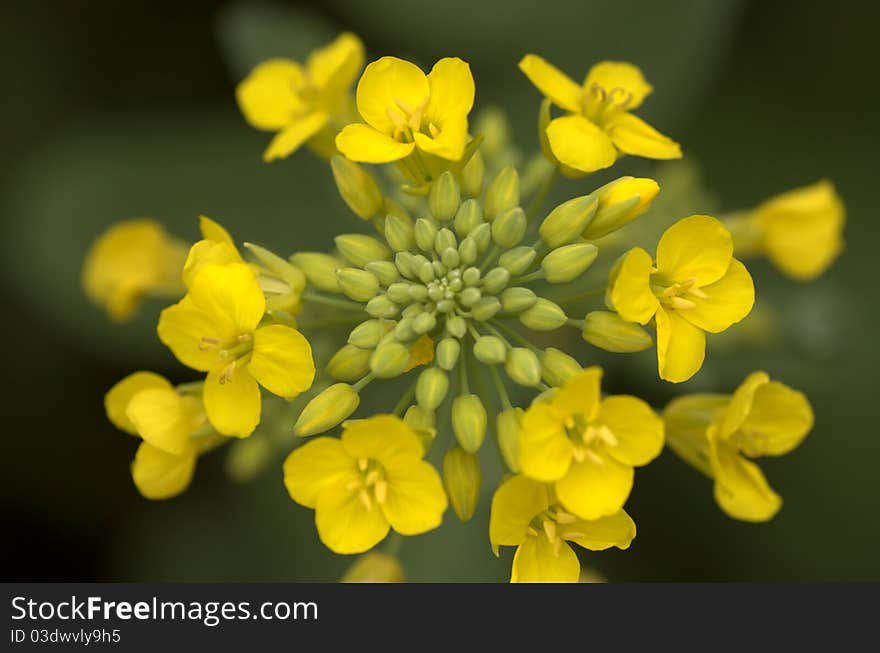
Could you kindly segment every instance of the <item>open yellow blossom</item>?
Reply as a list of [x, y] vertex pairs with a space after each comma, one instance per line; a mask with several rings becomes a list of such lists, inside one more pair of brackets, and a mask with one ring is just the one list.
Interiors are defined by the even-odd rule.
[[613, 546], [626, 550], [636, 535], [636, 525], [625, 511], [619, 510], [610, 515], [591, 520], [580, 519], [560, 505], [551, 486], [517, 475], [506, 480], [498, 488], [493, 496], [490, 519], [490, 541], [496, 556], [500, 546], [516, 546], [510, 580], [514, 583], [560, 582], [573, 583], [579, 581], [580, 565], [577, 556], [567, 541], [593, 551], [605, 550]]
[[225, 265], [209, 264], [202, 266], [192, 279], [188, 293], [181, 301], [161, 312], [158, 328], [158, 336], [184, 365], [208, 373], [203, 391], [208, 420], [220, 434], [242, 437], [249, 436], [260, 420], [261, 400], [259, 385], [284, 398], [293, 398], [311, 386], [315, 371], [310, 344], [300, 332], [288, 326], [277, 324], [260, 324], [266, 310], [266, 300], [252, 269], [243, 263], [230, 263]]
[[105, 397], [105, 407], [108, 417], [115, 426], [143, 440], [137, 451], [131, 470], [135, 485], [144, 497], [151, 499], [166, 499], [177, 495], [184, 491], [191, 482], [198, 453], [205, 444], [212, 441], [210, 428], [206, 430], [206, 415], [201, 400], [196, 396], [179, 392], [162, 376], [149, 372], [136, 372], [114, 385]]
[[87, 254], [82, 273], [82, 284], [87, 295], [93, 302], [106, 310], [111, 319], [121, 322], [132, 318], [144, 296], [179, 297], [185, 292], [180, 279], [180, 270], [186, 256], [186, 245], [181, 241], [169, 235], [157, 221], [147, 218], [119, 222], [111, 227], [96, 240]]
[[777, 381], [772, 381], [765, 372], [755, 372], [748, 376], [733, 395], [689, 395], [672, 401], [664, 411], [670, 447], [685, 460], [715, 480], [714, 494], [719, 506], [730, 516], [741, 520], [759, 522], [771, 519], [781, 507], [782, 500], [769, 485], [759, 467], [749, 459], [762, 456], [778, 456], [789, 452], [800, 444], [813, 426], [813, 411], [805, 395]]
[[581, 86], [540, 56], [528, 54], [519, 63], [520, 69], [549, 100], [567, 113], [548, 122], [543, 133], [555, 160], [566, 169], [586, 173], [610, 167], [622, 153], [656, 159], [675, 159], [681, 157], [680, 146], [631, 113], [653, 90], [638, 67], [628, 63], [607, 61], [598, 63], [591, 68]]
[[422, 459], [424, 452], [418, 436], [405, 422], [391, 415], [379, 415], [370, 418], [345, 423], [341, 438], [319, 437], [293, 451], [284, 463], [284, 481], [292, 499], [304, 506], [315, 509], [316, 526], [322, 542], [334, 552], [347, 554], [364, 552], [380, 542], [392, 528], [401, 535], [415, 535], [437, 528], [448, 503], [441, 480], [435, 469]]
[[655, 263], [644, 249], [636, 247], [630, 250], [619, 260], [610, 274], [608, 298], [609, 304], [626, 320], [643, 324], [655, 319], [659, 376], [667, 381], [682, 382], [693, 376], [701, 368], [705, 354], [705, 332], [719, 333], [746, 317], [754, 304], [754, 286], [751, 276], [743, 264], [733, 257], [733, 244], [730, 232], [717, 220], [709, 216], [695, 215], [678, 221], [665, 232], [658, 243]]
[[633, 467], [647, 464], [662, 452], [664, 438], [662, 421], [645, 402], [635, 397], [620, 395], [601, 399], [600, 392], [602, 369], [594, 366], [575, 374], [547, 398], [533, 403], [523, 416], [521, 424], [519, 466], [522, 474], [538, 481], [552, 483], [558, 500], [566, 510], [584, 519], [594, 519], [615, 514], [622, 509], [632, 489], [634, 473]]
[[346, 124], [350, 111], [349, 87], [363, 67], [364, 49], [360, 40], [352, 33], [342, 33], [331, 43], [311, 53], [304, 66], [295, 61], [279, 58], [266, 61], [258, 65], [236, 88], [236, 97], [240, 108], [250, 126], [261, 130], [277, 132], [263, 156], [266, 161], [287, 157], [303, 144], [308, 143], [323, 155], [333, 155], [332, 146], [333, 123]]
[[438, 61], [427, 76], [416, 65], [401, 59], [386, 56], [368, 65], [358, 83], [356, 95], [358, 110], [366, 124], [350, 124], [335, 138], [338, 149], [351, 160], [370, 163], [385, 163], [400, 160], [410, 155], [415, 149], [451, 161], [458, 161], [463, 157], [468, 136], [468, 115], [473, 105], [475, 88], [469, 65], [458, 58], [444, 58]]
[[831, 181], [824, 180], [814, 184], [783, 193], [766, 201], [753, 210], [730, 220], [729, 228], [733, 234], [736, 253], [743, 256], [763, 254], [785, 274], [799, 281], [813, 280], [827, 270], [844, 248], [843, 233], [845, 221], [845, 208]]

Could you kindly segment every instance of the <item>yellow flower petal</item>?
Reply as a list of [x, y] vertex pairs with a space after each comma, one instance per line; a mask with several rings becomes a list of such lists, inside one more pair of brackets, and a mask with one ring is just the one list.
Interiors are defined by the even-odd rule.
[[205, 239], [197, 242], [190, 249], [183, 267], [182, 278], [185, 285], [189, 287], [198, 272], [204, 266], [210, 264], [223, 265], [242, 261], [240, 254], [235, 249], [225, 242]]
[[614, 145], [623, 153], [654, 159], [677, 159], [682, 157], [680, 145], [668, 137], [662, 134], [633, 114], [625, 113], [620, 113], [603, 125]]
[[415, 147], [415, 143], [401, 143], [367, 125], [359, 124], [352, 124], [345, 127], [336, 137], [336, 146], [343, 155], [354, 161], [370, 163], [386, 163], [396, 161], [409, 155]]
[[517, 474], [499, 485], [492, 499], [489, 528], [490, 543], [497, 556], [499, 546], [515, 546], [521, 544], [526, 538], [530, 521], [550, 506], [547, 486]]
[[163, 377], [151, 372], [141, 371], [129, 375], [114, 385], [106, 394], [104, 400], [105, 410], [108, 418], [116, 427], [133, 435], [137, 435], [137, 429], [128, 417], [126, 412], [129, 403], [134, 396], [143, 390], [155, 389], [173, 390], [173, 386]]
[[230, 376], [224, 377], [221, 384], [222, 369], [213, 369], [208, 374], [204, 385], [203, 400], [208, 418], [214, 428], [223, 435], [239, 437], [248, 437], [260, 422], [261, 398], [259, 387], [253, 376], [244, 367], [238, 366]]
[[613, 307], [620, 315], [625, 320], [642, 324], [647, 324], [659, 308], [659, 301], [652, 291], [650, 285], [650, 279], [653, 263], [649, 254], [643, 249], [636, 247], [627, 252], [613, 270], [610, 281], [610, 300]]
[[358, 110], [365, 122], [382, 133], [389, 135], [393, 132], [395, 125], [389, 116], [389, 112], [404, 116], [415, 111], [426, 102], [430, 93], [430, 89], [427, 77], [418, 66], [404, 60], [393, 57], [386, 56], [366, 66], [357, 87], [356, 96]]
[[721, 222], [712, 217], [704, 215], [693, 215], [678, 221], [666, 230], [658, 243], [656, 257], [658, 276], [663, 280], [669, 282], [679, 282], [694, 279], [696, 288], [706, 286], [722, 278], [729, 268], [733, 253], [733, 243], [731, 235]]
[[519, 68], [538, 89], [558, 106], [563, 109], [574, 112], [580, 112], [583, 89], [564, 73], [538, 55], [528, 54], [519, 63]]
[[710, 461], [715, 480], [714, 494], [719, 505], [729, 516], [745, 521], [760, 522], [770, 520], [782, 506], [782, 498], [771, 489], [759, 467], [743, 457], [728, 443], [710, 438]]
[[712, 425], [720, 420], [726, 409], [730, 399], [729, 395], [713, 394], [693, 394], [676, 398], [667, 405], [663, 412], [666, 442], [667, 446], [686, 462], [705, 474], [711, 476], [708, 458], [708, 440], [707, 431]]
[[438, 134], [432, 138], [421, 132], [414, 133], [415, 144], [420, 150], [447, 160], [458, 161], [464, 156], [468, 135], [468, 124], [466, 116], [456, 116], [446, 119], [443, 123]]
[[444, 126], [447, 120], [467, 117], [473, 106], [475, 93], [475, 86], [469, 64], [456, 57], [445, 57], [436, 62], [427, 77], [430, 90], [430, 97], [426, 110], [426, 116], [432, 121]]
[[310, 54], [306, 62], [306, 69], [310, 82], [326, 95], [339, 94], [345, 92], [363, 67], [364, 59], [364, 47], [360, 39], [355, 35], [349, 32], [344, 32], [329, 44], [314, 51]]
[[518, 547], [513, 560], [511, 578], [511, 583], [574, 583], [578, 581], [580, 570], [580, 566], [577, 556], [571, 548], [563, 542], [557, 547], [543, 534], [530, 536]]
[[272, 393], [287, 399], [291, 399], [311, 387], [315, 374], [315, 368], [310, 344], [300, 332], [290, 327], [282, 325], [269, 325], [258, 329], [254, 332], [253, 351], [248, 370], [260, 384]]
[[738, 430], [747, 417], [752, 408], [755, 393], [758, 388], [769, 383], [770, 377], [763, 371], [750, 373], [731, 396], [718, 424], [717, 435], [720, 439], [725, 440], [729, 438]]
[[356, 462], [344, 449], [338, 438], [320, 437], [310, 441], [291, 452], [284, 463], [284, 483], [292, 499], [301, 505], [311, 508], [316, 506], [319, 494], [324, 487], [336, 483], [356, 470]]
[[634, 472], [632, 467], [621, 463], [603, 452], [593, 450], [580, 462], [574, 462], [564, 477], [555, 483], [555, 489], [559, 500], [565, 509], [583, 519], [591, 520], [614, 514], [621, 510], [629, 495], [633, 484]]
[[195, 306], [216, 319], [233, 324], [240, 334], [248, 334], [254, 331], [265, 311], [265, 298], [253, 272], [248, 265], [240, 262], [226, 265], [205, 265], [193, 279], [189, 291], [189, 297]]
[[320, 491], [316, 505], [315, 521], [320, 539], [329, 548], [336, 553], [345, 554], [361, 553], [370, 549], [382, 540], [388, 534], [389, 524], [376, 502], [371, 500], [369, 508], [364, 504], [357, 488], [348, 489], [359, 477], [354, 471], [338, 481], [328, 485]]
[[231, 249], [237, 252], [237, 248], [233, 239], [229, 232], [220, 224], [207, 216], [201, 215], [199, 218], [200, 231], [202, 235], [203, 239], [227, 244]]
[[346, 425], [341, 438], [344, 447], [351, 457], [358, 459], [363, 458], [376, 460], [386, 465], [393, 465], [401, 459], [408, 460], [421, 459], [424, 452], [418, 437], [410, 427], [400, 419], [391, 415], [377, 415], [367, 419], [355, 421]]
[[194, 304], [190, 296], [185, 296], [180, 302], [163, 310], [160, 315], [157, 331], [160, 341], [167, 346], [181, 363], [193, 369], [206, 372], [216, 366], [219, 361], [217, 350], [203, 347], [203, 338], [208, 338], [220, 343], [225, 343], [235, 339], [238, 334], [236, 327], [229, 319], [223, 316], [217, 317], [202, 310]]
[[393, 529], [403, 535], [414, 535], [426, 532], [439, 526], [447, 506], [447, 498], [439, 475], [428, 462], [408, 460], [397, 462], [386, 467], [387, 495], [384, 502], [380, 504], [384, 514]]
[[694, 303], [695, 307], [681, 311], [682, 316], [697, 327], [711, 333], [719, 333], [745, 318], [750, 312], [754, 304], [755, 293], [753, 281], [746, 267], [738, 259], [732, 259], [729, 268], [721, 279], [700, 289], [706, 296], [688, 296], [687, 298]]
[[263, 155], [263, 160], [267, 162], [287, 157], [318, 132], [327, 124], [328, 116], [324, 111], [315, 111], [293, 121], [279, 131], [273, 138]]
[[434, 346], [433, 339], [426, 335], [422, 335], [410, 348], [410, 359], [405, 371], [409, 371], [419, 366], [425, 365], [433, 361], [434, 357]]
[[585, 173], [597, 171], [612, 166], [617, 158], [617, 149], [602, 129], [581, 115], [571, 114], [551, 120], [545, 131], [549, 144], [554, 156], [561, 164]]
[[677, 310], [665, 310], [662, 306], [655, 315], [657, 338], [658, 370], [660, 378], [675, 383], [686, 381], [694, 375], [701, 368], [705, 355], [705, 333], [682, 317]]
[[602, 370], [599, 366], [593, 366], [573, 375], [559, 388], [554, 392], [549, 402], [557, 421], [563, 421], [572, 415], [582, 415], [588, 420], [594, 419], [599, 407]]
[[191, 396], [182, 396], [170, 388], [155, 388], [144, 390], [133, 396], [126, 410], [126, 414], [142, 439], [157, 448], [177, 456], [191, 453], [194, 449], [194, 445], [189, 436], [201, 427], [205, 421], [205, 415], [199, 400]]
[[136, 487], [145, 498], [158, 500], [170, 498], [180, 494], [188, 487], [191, 482], [195, 468], [196, 458], [194, 454], [179, 456], [174, 455], [152, 446], [144, 441], [139, 447], [131, 467], [132, 476]]
[[520, 438], [519, 466], [522, 473], [533, 479], [548, 482], [563, 478], [571, 465], [573, 446], [566, 433], [564, 426], [559, 420], [550, 406], [540, 401], [528, 409], [523, 416]]
[[636, 525], [628, 514], [621, 509], [617, 513], [594, 520], [578, 520], [570, 524], [560, 525], [559, 535], [565, 539], [574, 542], [584, 548], [594, 551], [599, 551], [614, 547], [621, 549], [627, 549], [636, 535]]
[[597, 421], [610, 429], [618, 444], [608, 448], [608, 453], [620, 462], [632, 466], [641, 466], [647, 464], [661, 453], [664, 442], [664, 429], [663, 422], [645, 401], [632, 396], [617, 395], [609, 397], [601, 402]]
[[606, 95], [613, 95], [612, 99], [618, 100], [618, 92], [627, 99], [625, 106], [627, 110], [637, 108], [652, 91], [653, 87], [646, 81], [640, 69], [635, 65], [625, 62], [604, 61], [592, 66], [585, 78], [583, 86], [588, 92], [594, 84], [603, 89]]
[[308, 105], [298, 96], [295, 89], [305, 84], [305, 73], [298, 63], [285, 59], [271, 59], [260, 64], [236, 87], [236, 97], [241, 111], [249, 124], [258, 129], [274, 131], [282, 128], [291, 122], [295, 117], [308, 109]]

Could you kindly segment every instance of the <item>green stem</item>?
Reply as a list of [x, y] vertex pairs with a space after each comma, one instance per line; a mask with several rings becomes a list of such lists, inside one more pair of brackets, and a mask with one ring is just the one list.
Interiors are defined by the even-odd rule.
[[328, 306], [350, 310], [364, 311], [364, 305], [359, 303], [345, 299], [340, 298], [328, 297], [312, 292], [307, 291], [300, 296], [304, 301], [308, 301]]
[[568, 318], [567, 323], [568, 325], [576, 328], [583, 331], [584, 325], [584, 320], [572, 318]]
[[374, 373], [370, 372], [354, 384], [353, 383], [352, 387], [355, 391], [359, 393], [363, 388], [376, 378]]
[[525, 337], [501, 323], [493, 320], [492, 322], [495, 326], [506, 334], [510, 338], [522, 346], [529, 349], [540, 356], [541, 351]]
[[513, 407], [502, 378], [496, 367], [497, 366], [489, 366], [490, 376], [491, 376], [502, 405], [503, 410], [507, 410]]
[[544, 273], [543, 269], [538, 269], [538, 270], [515, 279], [511, 280], [510, 285], [517, 285], [531, 282], [532, 281], [540, 280], [544, 278]]
[[494, 261], [500, 253], [500, 249], [497, 244], [493, 244], [486, 257], [480, 266], [481, 273], [484, 273], [486, 270]]
[[361, 321], [364, 317], [351, 315], [337, 318], [329, 318], [321, 320], [317, 320], [310, 322], [300, 322], [298, 326], [300, 330], [312, 330], [335, 327], [346, 326]]
[[401, 416], [409, 403], [411, 402], [415, 394], [416, 383], [414, 382], [396, 404], [392, 412], [395, 416]]
[[459, 379], [460, 388], [459, 389], [462, 395], [470, 394], [468, 379], [466, 353], [466, 348], [462, 347], [458, 363]]

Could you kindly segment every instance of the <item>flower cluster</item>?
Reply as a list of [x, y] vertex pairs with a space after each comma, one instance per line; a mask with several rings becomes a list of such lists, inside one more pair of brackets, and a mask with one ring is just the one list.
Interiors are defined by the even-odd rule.
[[[547, 210], [542, 207], [559, 173], [573, 178], [610, 167], [625, 154], [663, 160], [682, 156], [679, 145], [632, 114], [653, 89], [636, 66], [602, 61], [578, 85], [542, 58], [527, 54], [519, 67], [546, 98], [537, 115], [541, 152], [524, 165], [504, 149], [497, 114], [470, 122], [476, 87], [469, 65], [458, 58], [441, 58], [428, 73], [408, 61], [384, 56], [362, 70], [365, 50], [355, 35], [344, 34], [300, 63], [275, 59], [259, 65], [237, 88], [238, 104], [251, 126], [275, 132], [264, 159], [283, 159], [304, 144], [329, 164], [340, 195], [365, 229], [336, 236], [332, 251], [279, 254], [247, 242], [242, 251], [222, 226], [202, 216], [202, 238], [187, 249], [149, 220], [118, 225], [100, 239], [87, 259], [83, 281], [89, 294], [119, 320], [132, 314], [141, 295], [179, 293], [158, 319], [158, 336], [182, 364], [206, 376], [177, 387], [151, 372], [135, 372], [106, 394], [107, 415], [116, 426], [143, 439], [131, 470], [137, 488], [149, 499], [169, 498], [189, 485], [198, 455], [227, 444], [239, 470], [270, 463], [265, 447], [241, 448], [275, 428], [291, 434], [283, 479], [292, 500], [314, 511], [318, 535], [328, 548], [342, 555], [369, 552], [392, 532], [413, 536], [439, 527], [449, 506], [462, 521], [472, 519], [483, 484], [495, 485], [487, 536], [492, 548], [515, 546], [511, 581], [578, 581], [581, 565], [569, 542], [593, 551], [631, 546], [637, 527], [625, 510], [637, 469], [656, 459], [665, 446], [714, 480], [718, 505], [733, 518], [758, 522], [773, 517], [782, 503], [751, 458], [786, 453], [798, 445], [812, 427], [812, 409], [803, 395], [757, 371], [731, 395], [685, 395], [659, 411], [637, 396], [602, 394], [602, 368], [581, 364], [590, 357], [573, 349], [565, 331], [596, 348], [622, 354], [656, 349], [658, 378], [678, 384], [701, 370], [708, 334], [723, 332], [747, 317], [755, 301], [754, 283], [740, 257], [764, 254], [796, 279], [811, 278], [826, 268], [842, 248], [843, 205], [828, 182], [770, 200], [753, 211], [724, 216], [692, 215], [670, 225], [651, 253], [640, 247], [625, 248], [627, 224], [647, 214], [660, 189], [654, 179], [623, 176]], [[373, 551], [347, 575], [353, 579], [401, 578], [395, 559]], [[478, 454], [491, 433], [506, 471], [502, 479], [484, 479]], [[381, 384], [399, 399], [379, 415], [358, 415], [362, 397]], [[327, 356], [312, 347], [319, 330], [341, 337]]]

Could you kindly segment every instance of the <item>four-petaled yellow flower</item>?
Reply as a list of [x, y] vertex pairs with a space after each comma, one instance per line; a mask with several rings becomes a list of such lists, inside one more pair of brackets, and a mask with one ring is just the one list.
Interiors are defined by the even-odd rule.
[[368, 65], [358, 83], [356, 95], [358, 110], [366, 124], [350, 124], [335, 138], [338, 149], [351, 160], [370, 163], [385, 163], [400, 160], [410, 155], [415, 149], [451, 161], [458, 161], [463, 157], [468, 137], [468, 115], [473, 105], [475, 91], [473, 78], [468, 64], [457, 58], [444, 58], [438, 61], [427, 76], [415, 64], [393, 57], [386, 56]]
[[573, 583], [579, 581], [580, 565], [577, 556], [567, 541], [593, 551], [605, 550], [613, 546], [626, 550], [636, 535], [636, 525], [625, 511], [619, 510], [610, 515], [591, 520], [580, 519], [559, 504], [552, 487], [517, 474], [500, 485], [493, 496], [490, 519], [490, 543], [497, 556], [499, 546], [516, 546], [510, 581], [516, 583], [559, 582]]
[[777, 381], [772, 381], [765, 372], [755, 372], [747, 377], [733, 395], [689, 395], [672, 401], [664, 411], [670, 447], [683, 458], [714, 479], [714, 493], [719, 506], [731, 517], [747, 521], [759, 522], [771, 519], [781, 507], [783, 501], [768, 484], [759, 467], [749, 459], [762, 456], [778, 456], [788, 453], [800, 444], [813, 426], [814, 419], [810, 404], [804, 395]]
[[[287, 157], [306, 141], [324, 156], [332, 155], [333, 123], [346, 124], [351, 113], [349, 87], [363, 66], [364, 49], [360, 40], [352, 33], [343, 33], [330, 44], [311, 53], [304, 66], [289, 59], [271, 59], [260, 64], [237, 86], [236, 95], [240, 109], [251, 126], [261, 130], [277, 132], [263, 156], [266, 161]], [[329, 131], [325, 138], [318, 138], [326, 127]]]
[[403, 535], [415, 535], [434, 529], [441, 523], [447, 502], [440, 477], [432, 466], [423, 460], [424, 451], [417, 435], [399, 418], [389, 415], [379, 415], [367, 419], [346, 423], [341, 438], [319, 437], [293, 451], [284, 463], [284, 480], [291, 497], [295, 502], [314, 509], [317, 529], [323, 543], [336, 553], [351, 554], [366, 551], [382, 540], [391, 528]]
[[717, 220], [709, 216], [697, 215], [682, 219], [667, 229], [658, 243], [655, 264], [645, 250], [637, 247], [630, 250], [614, 265], [609, 280], [608, 302], [624, 319], [644, 325], [655, 319], [659, 376], [667, 381], [682, 382], [693, 376], [701, 368], [705, 354], [705, 332], [718, 333], [747, 317], [754, 303], [754, 286], [751, 276], [743, 264], [733, 257], [733, 244], [730, 232]]
[[205, 412], [199, 397], [179, 392], [162, 376], [150, 372], [136, 372], [114, 385], [105, 397], [105, 408], [108, 417], [113, 424], [125, 432], [141, 437], [143, 441], [138, 448], [131, 470], [134, 483], [143, 496], [150, 499], [166, 499], [177, 495], [184, 491], [191, 482], [198, 454], [216, 442], [217, 437], [206, 423]]
[[549, 121], [542, 137], [546, 137], [554, 158], [562, 165], [564, 172], [587, 173], [610, 167], [622, 153], [656, 159], [673, 159], [681, 157], [680, 146], [631, 113], [653, 89], [636, 66], [623, 62], [600, 62], [591, 68], [581, 86], [538, 55], [528, 54], [520, 61], [519, 67], [534, 85], [554, 104], [568, 113]]
[[186, 245], [166, 232], [161, 224], [152, 219], [144, 218], [124, 221], [113, 225], [96, 240], [86, 256], [82, 274], [82, 284], [87, 295], [93, 302], [106, 310], [111, 319], [122, 322], [133, 316], [144, 296], [179, 297], [185, 292], [180, 279], [180, 270], [186, 255]]
[[191, 281], [188, 293], [181, 301], [161, 312], [158, 328], [158, 336], [184, 365], [207, 373], [204, 390], [204, 401], [208, 419], [220, 434], [242, 437], [250, 435], [260, 420], [261, 400], [259, 385], [284, 398], [293, 398], [311, 386], [315, 372], [310, 344], [300, 332], [288, 326], [277, 324], [260, 324], [266, 310], [266, 300], [252, 269], [244, 263], [214, 264], [202, 265]]
[[622, 509], [632, 489], [634, 473], [633, 467], [645, 465], [660, 454], [664, 442], [663, 422], [643, 400], [630, 396], [612, 396], [601, 400], [600, 391], [602, 371], [600, 367], [590, 367], [571, 377], [546, 399], [535, 402], [524, 414], [521, 422], [519, 465], [522, 474], [538, 481], [552, 483], [558, 500], [566, 510], [584, 519], [594, 519], [615, 514]]

